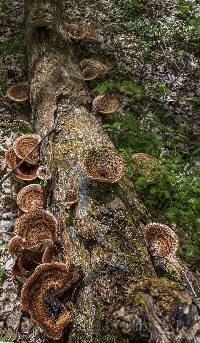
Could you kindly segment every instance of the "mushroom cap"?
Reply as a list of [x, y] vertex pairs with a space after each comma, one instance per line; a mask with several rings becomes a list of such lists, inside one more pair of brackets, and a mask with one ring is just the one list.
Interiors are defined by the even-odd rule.
[[87, 153], [84, 159], [83, 163], [83, 167], [87, 176], [92, 179], [97, 181], [102, 182], [114, 183], [118, 181], [124, 176], [125, 170], [125, 163], [123, 158], [119, 155], [118, 155], [114, 149], [102, 146], [98, 146], [90, 149]]
[[70, 323], [71, 319], [71, 305], [67, 299], [64, 304], [59, 298], [67, 291], [72, 289], [83, 276], [83, 274], [80, 268], [73, 265], [68, 266], [62, 263], [45, 263], [39, 265], [23, 286], [21, 293], [21, 309], [30, 313], [32, 320], [38, 323], [43, 329], [46, 336], [55, 340], [59, 340], [61, 338], [64, 327]]
[[99, 74], [97, 69], [95, 67], [91, 67], [90, 66], [86, 67], [83, 71], [83, 80], [92, 80], [98, 77], [98, 73]]
[[116, 112], [119, 108], [120, 105], [118, 99], [115, 97], [111, 95], [102, 95], [95, 97], [93, 101], [93, 106], [95, 109], [96, 110], [101, 113], [108, 114]]
[[86, 59], [81, 60], [80, 65], [82, 69], [84, 69], [88, 67], [95, 68], [99, 71], [98, 72], [99, 75], [103, 75], [103, 74], [107, 73], [108, 69], [107, 65], [104, 63], [98, 60], [90, 58], [86, 58]]
[[[33, 180], [37, 178], [37, 173], [36, 175], [37, 167], [29, 164], [24, 161], [15, 171], [14, 174], [18, 179], [25, 180]], [[18, 157], [16, 155], [13, 148], [9, 148], [5, 153], [5, 157], [7, 164], [12, 170], [16, 168], [17, 165], [20, 161]]]
[[75, 39], [81, 39], [85, 38], [87, 34], [87, 30], [86, 26], [84, 22], [73, 22], [75, 23], [67, 24], [67, 26], [69, 31], [68, 32], [69, 36]]
[[44, 181], [50, 180], [52, 176], [50, 170], [45, 166], [40, 166], [39, 168], [38, 166], [37, 173], [37, 177], [42, 180], [46, 180]]
[[14, 85], [9, 88], [8, 89], [6, 95], [8, 98], [12, 100], [21, 103], [19, 102], [24, 102], [28, 99], [29, 95], [29, 87], [28, 82], [20, 82]]
[[42, 261], [42, 257], [44, 253], [45, 252], [39, 251], [35, 251], [27, 249], [23, 249], [25, 250], [21, 250], [17, 255], [17, 257], [14, 265], [12, 269], [12, 274], [16, 277], [25, 277], [29, 274], [34, 271], [34, 270]]
[[147, 225], [146, 225], [144, 229], [145, 237], [147, 244], [148, 247], [152, 256], [159, 256], [167, 258], [172, 258], [175, 254], [179, 247], [179, 241], [177, 236], [173, 230], [169, 227], [165, 225], [158, 223], [151, 223]]
[[45, 191], [43, 187], [37, 184], [31, 184], [27, 186], [26, 186], [20, 190], [20, 191], [17, 196], [17, 203], [20, 209], [25, 212], [29, 212], [35, 209], [37, 209], [44, 208], [45, 204], [46, 197], [45, 196]]
[[62, 201], [67, 205], [71, 205], [77, 202], [78, 200], [77, 196], [74, 190], [69, 189], [69, 190], [66, 191], [65, 195], [65, 199]]
[[[33, 134], [24, 134], [17, 138], [13, 143], [13, 148], [15, 153], [18, 158], [23, 159], [24, 159], [29, 152], [40, 142], [41, 138], [39, 135]], [[32, 165], [36, 165], [38, 162], [38, 155], [36, 151], [36, 149], [30, 156], [26, 158], [26, 162]]]
[[19, 236], [24, 240], [24, 248], [28, 249], [33, 247], [37, 245], [46, 240], [50, 240], [54, 241], [57, 231], [58, 227], [58, 223], [55, 217], [49, 211], [38, 209], [40, 210], [35, 210], [24, 214], [16, 220], [15, 227], [15, 233]]
[[20, 252], [23, 247], [23, 242], [22, 238], [16, 235], [17, 236], [15, 236], [9, 241], [8, 248], [9, 253], [13, 255], [15, 254], [15, 255], [19, 252]]

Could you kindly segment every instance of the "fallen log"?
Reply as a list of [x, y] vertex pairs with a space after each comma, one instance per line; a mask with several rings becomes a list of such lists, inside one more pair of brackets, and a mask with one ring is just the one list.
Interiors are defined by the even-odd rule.
[[[99, 182], [97, 177], [105, 179], [112, 170], [114, 156], [119, 156], [112, 143], [102, 127], [100, 117], [92, 108], [90, 94], [84, 82], [78, 62], [73, 54], [73, 43], [67, 34], [67, 26], [62, 17], [62, 1], [53, 1], [25, 0], [25, 13], [29, 68], [30, 98], [35, 126], [38, 133], [43, 136], [56, 125], [56, 130], [42, 147], [41, 152], [42, 162], [51, 169], [53, 178], [48, 197], [48, 207], [59, 220], [60, 227], [59, 238], [64, 250], [65, 258], [82, 267], [84, 278], [72, 298], [73, 304], [72, 324], [66, 329], [64, 342], [153, 342], [197, 342], [199, 335], [200, 316], [198, 302], [180, 282], [157, 277], [147, 250], [142, 229], [149, 219], [145, 209], [138, 199], [133, 186], [124, 176], [118, 182]], [[70, 189], [77, 194], [78, 201], [71, 206], [66, 206], [66, 193]], [[121, 163], [117, 159], [115, 173], [120, 173]], [[102, 148], [106, 155], [97, 154]], [[91, 170], [98, 176], [92, 179]], [[112, 154], [105, 153], [112, 150]]]

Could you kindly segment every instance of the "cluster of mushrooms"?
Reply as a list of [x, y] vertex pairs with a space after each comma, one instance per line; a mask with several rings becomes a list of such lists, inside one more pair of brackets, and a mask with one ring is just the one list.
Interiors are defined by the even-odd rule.
[[[45, 335], [54, 340], [61, 339], [64, 327], [71, 321], [71, 303], [69, 299], [79, 280], [83, 278], [83, 274], [80, 268], [64, 260], [56, 240], [60, 228], [57, 220], [52, 213], [45, 209], [46, 205], [46, 190], [42, 185], [33, 183], [22, 188], [17, 195], [17, 203], [22, 214], [16, 221], [14, 229], [15, 235], [9, 243], [9, 251], [14, 258], [13, 275], [24, 281], [21, 293], [21, 308], [30, 314], [32, 319], [42, 327]], [[39, 146], [42, 138], [36, 134], [26, 134], [20, 136], [13, 142], [13, 146], [6, 151], [5, 158], [8, 167], [12, 170], [15, 178], [25, 181], [39, 179], [46, 183], [51, 181], [51, 172], [44, 166], [39, 166]], [[84, 172], [90, 179], [100, 182], [115, 183], [123, 177], [125, 172], [125, 163], [122, 157], [111, 147], [98, 146], [90, 149], [84, 158], [83, 165]], [[172, 258], [178, 249], [178, 239], [173, 230], [162, 224], [153, 223], [147, 225], [144, 230], [146, 240], [149, 251], [152, 256], [161, 256], [167, 258]], [[93, 58], [88, 58], [81, 61], [82, 76], [84, 80], [92, 80], [107, 73], [108, 68], [106, 64]], [[93, 99], [93, 110], [103, 114], [115, 113], [119, 108], [119, 100], [113, 95], [99, 95]], [[67, 24], [69, 36], [74, 39], [95, 38], [96, 33], [87, 23], [78, 23]], [[29, 90], [28, 83], [19, 83], [9, 88], [6, 95], [11, 99], [20, 103], [28, 100]], [[149, 162], [158, 163], [156, 159], [148, 155], [139, 153], [132, 156], [132, 160], [144, 164]], [[70, 206], [79, 200], [74, 190], [68, 189], [63, 203]], [[149, 184], [155, 183], [153, 179], [149, 178]], [[68, 297], [62, 296], [69, 291]], [[147, 172], [150, 178], [150, 172], [147, 167]]]

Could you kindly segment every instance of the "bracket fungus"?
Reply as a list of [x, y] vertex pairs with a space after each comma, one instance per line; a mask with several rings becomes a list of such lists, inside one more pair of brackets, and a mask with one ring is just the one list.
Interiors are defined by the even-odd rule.
[[37, 177], [42, 180], [46, 181], [50, 180], [52, 176], [50, 170], [45, 166], [40, 166], [39, 168], [38, 166], [37, 173]]
[[146, 225], [144, 229], [145, 237], [149, 251], [152, 257], [153, 256], [158, 256], [163, 257], [168, 259], [173, 258], [173, 257], [176, 253], [179, 247], [179, 241], [177, 236], [173, 230], [169, 227], [165, 225], [158, 223], [151, 223], [147, 225]]
[[24, 240], [24, 248], [29, 249], [37, 245], [46, 240], [50, 240], [54, 241], [58, 228], [58, 223], [55, 217], [48, 211], [39, 209], [24, 214], [16, 220], [15, 227], [15, 233]]
[[[71, 321], [71, 304], [68, 299], [79, 280], [83, 278], [83, 274], [80, 268], [73, 265], [68, 266], [62, 263], [45, 263], [38, 266], [22, 287], [21, 298], [21, 309], [30, 313], [32, 320], [40, 325], [44, 331], [45, 335], [54, 340], [59, 340], [62, 336], [63, 330]], [[65, 298], [63, 295], [68, 293], [70, 294]]]
[[149, 178], [147, 181], [148, 184], [151, 185], [156, 183], [157, 181], [156, 179], [151, 177], [152, 174], [154, 170], [158, 171], [159, 167], [159, 160], [157, 159], [153, 156], [143, 153], [136, 153], [131, 156], [131, 160], [136, 163], [139, 167], [141, 169], [146, 173]]
[[8, 89], [6, 95], [8, 98], [12, 100], [20, 103], [24, 102], [28, 99], [29, 95], [29, 87], [28, 82], [20, 82], [14, 85], [9, 88]]
[[[29, 164], [25, 161], [14, 171], [14, 175], [19, 179], [24, 180], [33, 180], [37, 178], [37, 173], [36, 175], [37, 167]], [[17, 167], [18, 163], [21, 161], [16, 155], [13, 148], [9, 148], [5, 153], [5, 158], [8, 166], [13, 170]]]
[[69, 206], [77, 202], [78, 200], [77, 196], [74, 190], [68, 189], [65, 194], [65, 198], [64, 198], [63, 202], [65, 206]]
[[[80, 65], [83, 70], [83, 75], [88, 73], [90, 70], [93, 71], [93, 76], [95, 73], [96, 70], [97, 72], [97, 73], [96, 77], [100, 75], [104, 75], [108, 70], [108, 68], [106, 64], [98, 60], [90, 58], [86, 58], [88, 59], [83, 59], [80, 63]], [[90, 73], [91, 75], [91, 72]]]
[[107, 94], [105, 95], [101, 95], [94, 98], [93, 102], [93, 106], [95, 110], [101, 113], [106, 114], [114, 113], [114, 112], [118, 111], [120, 105], [118, 100], [115, 96]]
[[91, 148], [87, 153], [85, 159], [84, 157], [83, 166], [84, 170], [87, 176], [92, 179], [101, 182], [114, 183], [120, 180], [124, 176], [125, 170], [125, 164], [124, 160], [114, 149], [102, 146], [98, 146], [94, 148]]
[[20, 191], [17, 196], [17, 203], [20, 209], [25, 212], [29, 212], [35, 209], [40, 209], [44, 208], [45, 204], [46, 197], [45, 196], [45, 191], [43, 187], [37, 184], [30, 184], [30, 185], [23, 187]]
[[80, 40], [85, 38], [94, 39], [96, 38], [96, 30], [89, 24], [83, 21], [78, 21], [80, 22], [69, 23], [67, 24], [68, 32], [69, 36], [74, 39], [79, 40]]
[[98, 70], [94, 67], [87, 67], [83, 70], [82, 74], [83, 72], [83, 80], [90, 81], [88, 80], [93, 80], [98, 77]]
[[[13, 143], [13, 148], [15, 153], [18, 158], [23, 159], [24, 159], [29, 152], [40, 142], [41, 138], [39, 135], [35, 134], [24, 134], [17, 138]], [[36, 165], [38, 162], [38, 155], [36, 149], [31, 155], [26, 158], [26, 162], [32, 165]]]

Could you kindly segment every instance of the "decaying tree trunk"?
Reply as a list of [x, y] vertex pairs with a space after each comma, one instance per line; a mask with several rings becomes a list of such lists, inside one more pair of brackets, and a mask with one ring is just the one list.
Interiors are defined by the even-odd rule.
[[[67, 27], [62, 18], [62, 4], [58, 1], [25, 0], [25, 12], [29, 65], [30, 94], [33, 117], [37, 132], [43, 135], [56, 124], [56, 130], [42, 147], [41, 152], [44, 164], [48, 165], [53, 173], [53, 181], [49, 190], [48, 207], [60, 221], [60, 239], [63, 245], [66, 257], [77, 265], [81, 265], [85, 276], [73, 297], [73, 324], [67, 328], [64, 342], [166, 342], [199, 342], [200, 309], [198, 301], [192, 297], [180, 283], [157, 277], [144, 242], [142, 227], [148, 220], [145, 210], [139, 201], [131, 183], [125, 178], [115, 184], [101, 183], [90, 180], [83, 170], [83, 159], [88, 149], [99, 144], [113, 148], [112, 143], [102, 128], [100, 117], [91, 111], [91, 99], [87, 88], [82, 80], [78, 62], [73, 54], [73, 42], [67, 37]], [[64, 206], [65, 193], [68, 188], [75, 189], [80, 200], [69, 209]]]

